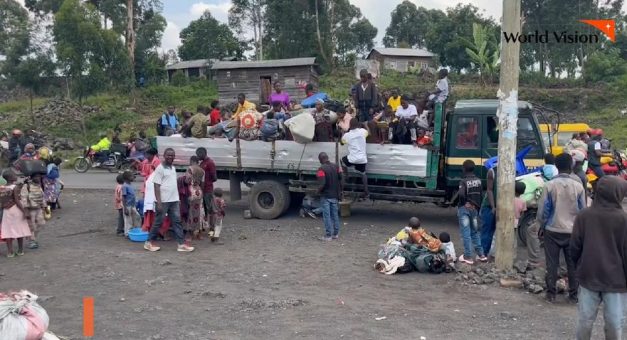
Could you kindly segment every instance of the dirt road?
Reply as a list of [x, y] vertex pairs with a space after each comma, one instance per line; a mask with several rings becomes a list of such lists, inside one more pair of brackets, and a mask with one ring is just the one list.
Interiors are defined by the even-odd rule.
[[65, 191], [63, 208], [41, 234], [41, 248], [14, 259], [0, 258], [0, 291], [27, 289], [38, 294], [51, 319], [51, 331], [75, 339], [82, 339], [82, 297], [95, 297], [95, 339], [421, 339], [564, 339], [573, 337], [577, 307], [567, 304], [547, 305], [541, 298], [516, 290], [482, 286], [461, 287], [453, 274], [432, 275], [415, 273], [387, 276], [377, 273], [372, 269], [379, 243], [398, 231], [411, 215], [418, 215], [426, 227], [436, 232], [449, 231], [460, 249], [454, 210], [444, 210], [434, 206], [382, 203], [355, 206], [353, 217], [345, 219], [340, 240], [327, 243], [315, 240], [323, 233], [320, 220], [300, 219], [295, 212], [277, 221], [243, 220], [242, 215], [243, 203], [230, 204], [223, 233], [224, 245], [215, 245], [205, 240], [196, 243], [197, 251], [189, 254], [177, 253], [173, 242], [165, 242], [160, 252], [148, 253], [138, 244], [116, 237], [114, 233], [116, 216], [111, 206], [111, 193], [103, 191]]

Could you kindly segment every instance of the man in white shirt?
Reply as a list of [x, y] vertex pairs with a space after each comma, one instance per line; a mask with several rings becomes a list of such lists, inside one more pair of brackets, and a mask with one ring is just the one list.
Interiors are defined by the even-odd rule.
[[174, 233], [178, 246], [177, 251], [182, 252], [192, 252], [194, 248], [184, 243], [184, 234], [181, 222], [179, 197], [177, 183], [177, 177], [176, 170], [173, 165], [175, 154], [174, 149], [169, 148], [164, 151], [164, 162], [157, 167], [152, 175], [152, 182], [154, 183], [155, 205], [156, 216], [155, 221], [150, 231], [149, 240], [145, 242], [144, 249], [152, 252], [160, 250], [160, 247], [153, 245], [153, 242], [156, 238], [159, 230], [162, 226], [166, 214], [170, 217], [172, 229]]
[[366, 174], [367, 157], [366, 148], [366, 138], [368, 135], [368, 131], [360, 127], [360, 125], [357, 119], [353, 118], [350, 122], [350, 126], [349, 131], [342, 136], [341, 143], [348, 145], [348, 155], [343, 157], [342, 160], [343, 173], [347, 175], [347, 167], [353, 167], [361, 175], [364, 186], [364, 191], [366, 199], [369, 195], [368, 186], [368, 180]]
[[415, 105], [409, 103], [409, 97], [405, 95], [401, 97], [401, 105], [397, 109], [396, 113], [396, 117], [398, 117], [402, 124], [405, 124], [410, 131], [411, 135], [412, 144], [417, 146], [417, 128], [424, 130], [428, 130], [429, 124], [427, 118], [428, 112], [424, 111], [419, 116]]

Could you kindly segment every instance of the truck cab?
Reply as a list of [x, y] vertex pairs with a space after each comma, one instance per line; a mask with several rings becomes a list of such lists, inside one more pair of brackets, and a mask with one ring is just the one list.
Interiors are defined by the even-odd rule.
[[[446, 115], [446, 129], [443, 150], [443, 156], [444, 164], [442, 178], [449, 192], [452, 188], [456, 188], [462, 176], [462, 165], [465, 160], [472, 160], [477, 165], [476, 175], [484, 181], [487, 175], [487, 169], [482, 165], [492, 157], [497, 156], [499, 135], [498, 128], [498, 121], [496, 114], [499, 104], [499, 100], [458, 100], [456, 104], [454, 110]], [[519, 151], [531, 145], [531, 149], [525, 158], [525, 165], [529, 168], [534, 168], [544, 165], [543, 158], [546, 149], [542, 138], [537, 120], [533, 113], [531, 104], [520, 100], [517, 105], [519, 110], [517, 127], [517, 150]]]

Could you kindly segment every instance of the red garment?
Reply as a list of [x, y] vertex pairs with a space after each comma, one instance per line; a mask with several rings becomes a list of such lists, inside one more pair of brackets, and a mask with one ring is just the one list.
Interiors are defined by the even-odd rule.
[[213, 126], [219, 123], [221, 119], [221, 114], [219, 109], [218, 108], [214, 108], [210, 113], [210, 126]]
[[146, 182], [148, 178], [155, 170], [161, 163], [158, 157], [159, 156], [155, 156], [151, 162], [147, 159], [145, 159], [141, 164], [141, 170], [140, 172], [143, 178], [144, 178], [144, 182], [141, 191], [143, 193], [145, 192], [145, 188]]
[[[147, 211], [144, 215], [144, 221], [142, 226], [142, 230], [148, 232], [149, 232], [153, 225], [155, 220], [155, 212], [153, 211]], [[171, 222], [169, 217], [165, 217], [162, 225], [159, 231], [160, 236], [165, 236], [170, 227], [171, 223]]]
[[211, 158], [207, 157], [200, 163], [200, 167], [205, 171], [205, 176], [204, 185], [203, 189], [204, 193], [212, 193], [214, 188], [213, 184], [217, 179], [216, 167], [214, 162]]

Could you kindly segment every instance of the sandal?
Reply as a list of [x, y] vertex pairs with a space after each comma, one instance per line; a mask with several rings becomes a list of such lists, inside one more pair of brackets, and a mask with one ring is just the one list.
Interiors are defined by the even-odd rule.
[[18, 256], [23, 256], [24, 254], [24, 252], [23, 251], [19, 251], [15, 254]]

